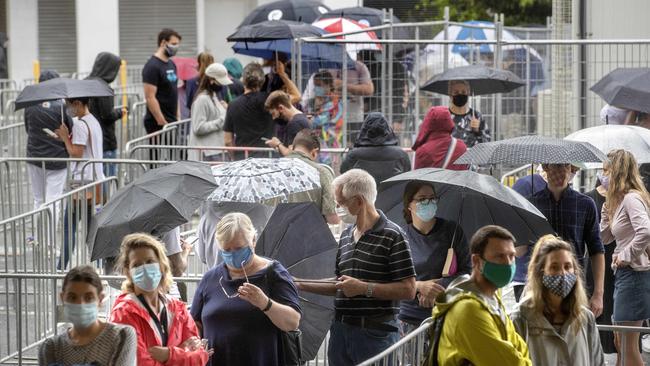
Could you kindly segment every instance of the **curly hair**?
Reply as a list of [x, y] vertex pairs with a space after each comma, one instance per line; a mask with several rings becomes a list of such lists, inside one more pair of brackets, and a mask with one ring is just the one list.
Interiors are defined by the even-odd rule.
[[155, 254], [159, 263], [162, 277], [158, 288], [161, 293], [166, 294], [169, 290], [172, 284], [172, 276], [170, 264], [166, 255], [164, 245], [154, 237], [148, 234], [142, 233], [136, 233], [125, 236], [121, 244], [119, 257], [116, 264], [117, 270], [127, 277], [122, 284], [122, 290], [131, 293], [135, 293], [134, 285], [130, 276], [131, 264], [129, 258], [131, 251], [142, 248], [147, 248], [152, 250]]

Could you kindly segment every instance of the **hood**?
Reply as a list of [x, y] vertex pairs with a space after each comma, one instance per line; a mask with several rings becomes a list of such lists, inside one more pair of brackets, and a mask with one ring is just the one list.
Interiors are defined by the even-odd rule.
[[376, 112], [370, 112], [366, 118], [357, 137], [354, 147], [371, 146], [393, 146], [398, 144], [398, 140], [383, 114]]
[[413, 146], [414, 150], [429, 140], [435, 135], [451, 135], [455, 125], [451, 117], [448, 107], [442, 106], [438, 106], [436, 107], [431, 107], [425, 117], [420, 128], [415, 144]]
[[43, 82], [49, 80], [57, 78], [61, 77], [60, 76], [56, 71], [52, 70], [45, 70], [41, 72], [39, 76], [39, 82]]
[[99, 78], [103, 79], [107, 83], [112, 83], [115, 79], [119, 71], [121, 63], [120, 57], [109, 52], [102, 52], [97, 55], [92, 70], [88, 77], [89, 78]]
[[489, 308], [479, 296], [474, 291], [474, 285], [470, 279], [470, 275], [463, 275], [458, 277], [448, 285], [447, 289], [438, 295], [433, 312], [434, 317], [445, 314], [455, 303], [463, 299], [473, 299], [483, 304], [488, 310]]
[[230, 57], [232, 58], [227, 58], [223, 61], [223, 65], [225, 66], [228, 72], [232, 77], [236, 79], [240, 79], [241, 77], [243, 72], [243, 68], [241, 63], [238, 59], [234, 58]]

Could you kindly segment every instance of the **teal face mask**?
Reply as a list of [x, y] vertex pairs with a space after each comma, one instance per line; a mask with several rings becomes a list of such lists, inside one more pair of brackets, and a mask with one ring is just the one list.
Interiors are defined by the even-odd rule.
[[487, 261], [483, 258], [484, 264], [481, 272], [484, 277], [498, 288], [504, 287], [510, 283], [514, 277], [516, 269], [515, 261], [511, 264], [499, 264]]

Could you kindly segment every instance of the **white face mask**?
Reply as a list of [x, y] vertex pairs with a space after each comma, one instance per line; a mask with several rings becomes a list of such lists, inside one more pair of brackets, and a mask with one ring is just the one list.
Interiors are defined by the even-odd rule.
[[342, 221], [347, 224], [355, 224], [356, 222], [357, 216], [351, 214], [348, 208], [344, 206], [340, 206], [340, 207], [336, 209], [337, 213], [337, 214]]

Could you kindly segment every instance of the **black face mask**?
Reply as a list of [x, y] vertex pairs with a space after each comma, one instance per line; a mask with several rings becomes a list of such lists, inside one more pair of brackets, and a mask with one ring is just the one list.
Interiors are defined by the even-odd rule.
[[461, 107], [467, 104], [468, 99], [468, 95], [460, 94], [452, 96], [452, 102], [455, 106], [460, 107]]
[[209, 88], [211, 91], [216, 93], [221, 91], [222, 87], [222, 86], [218, 84], [210, 83], [209, 86]]

